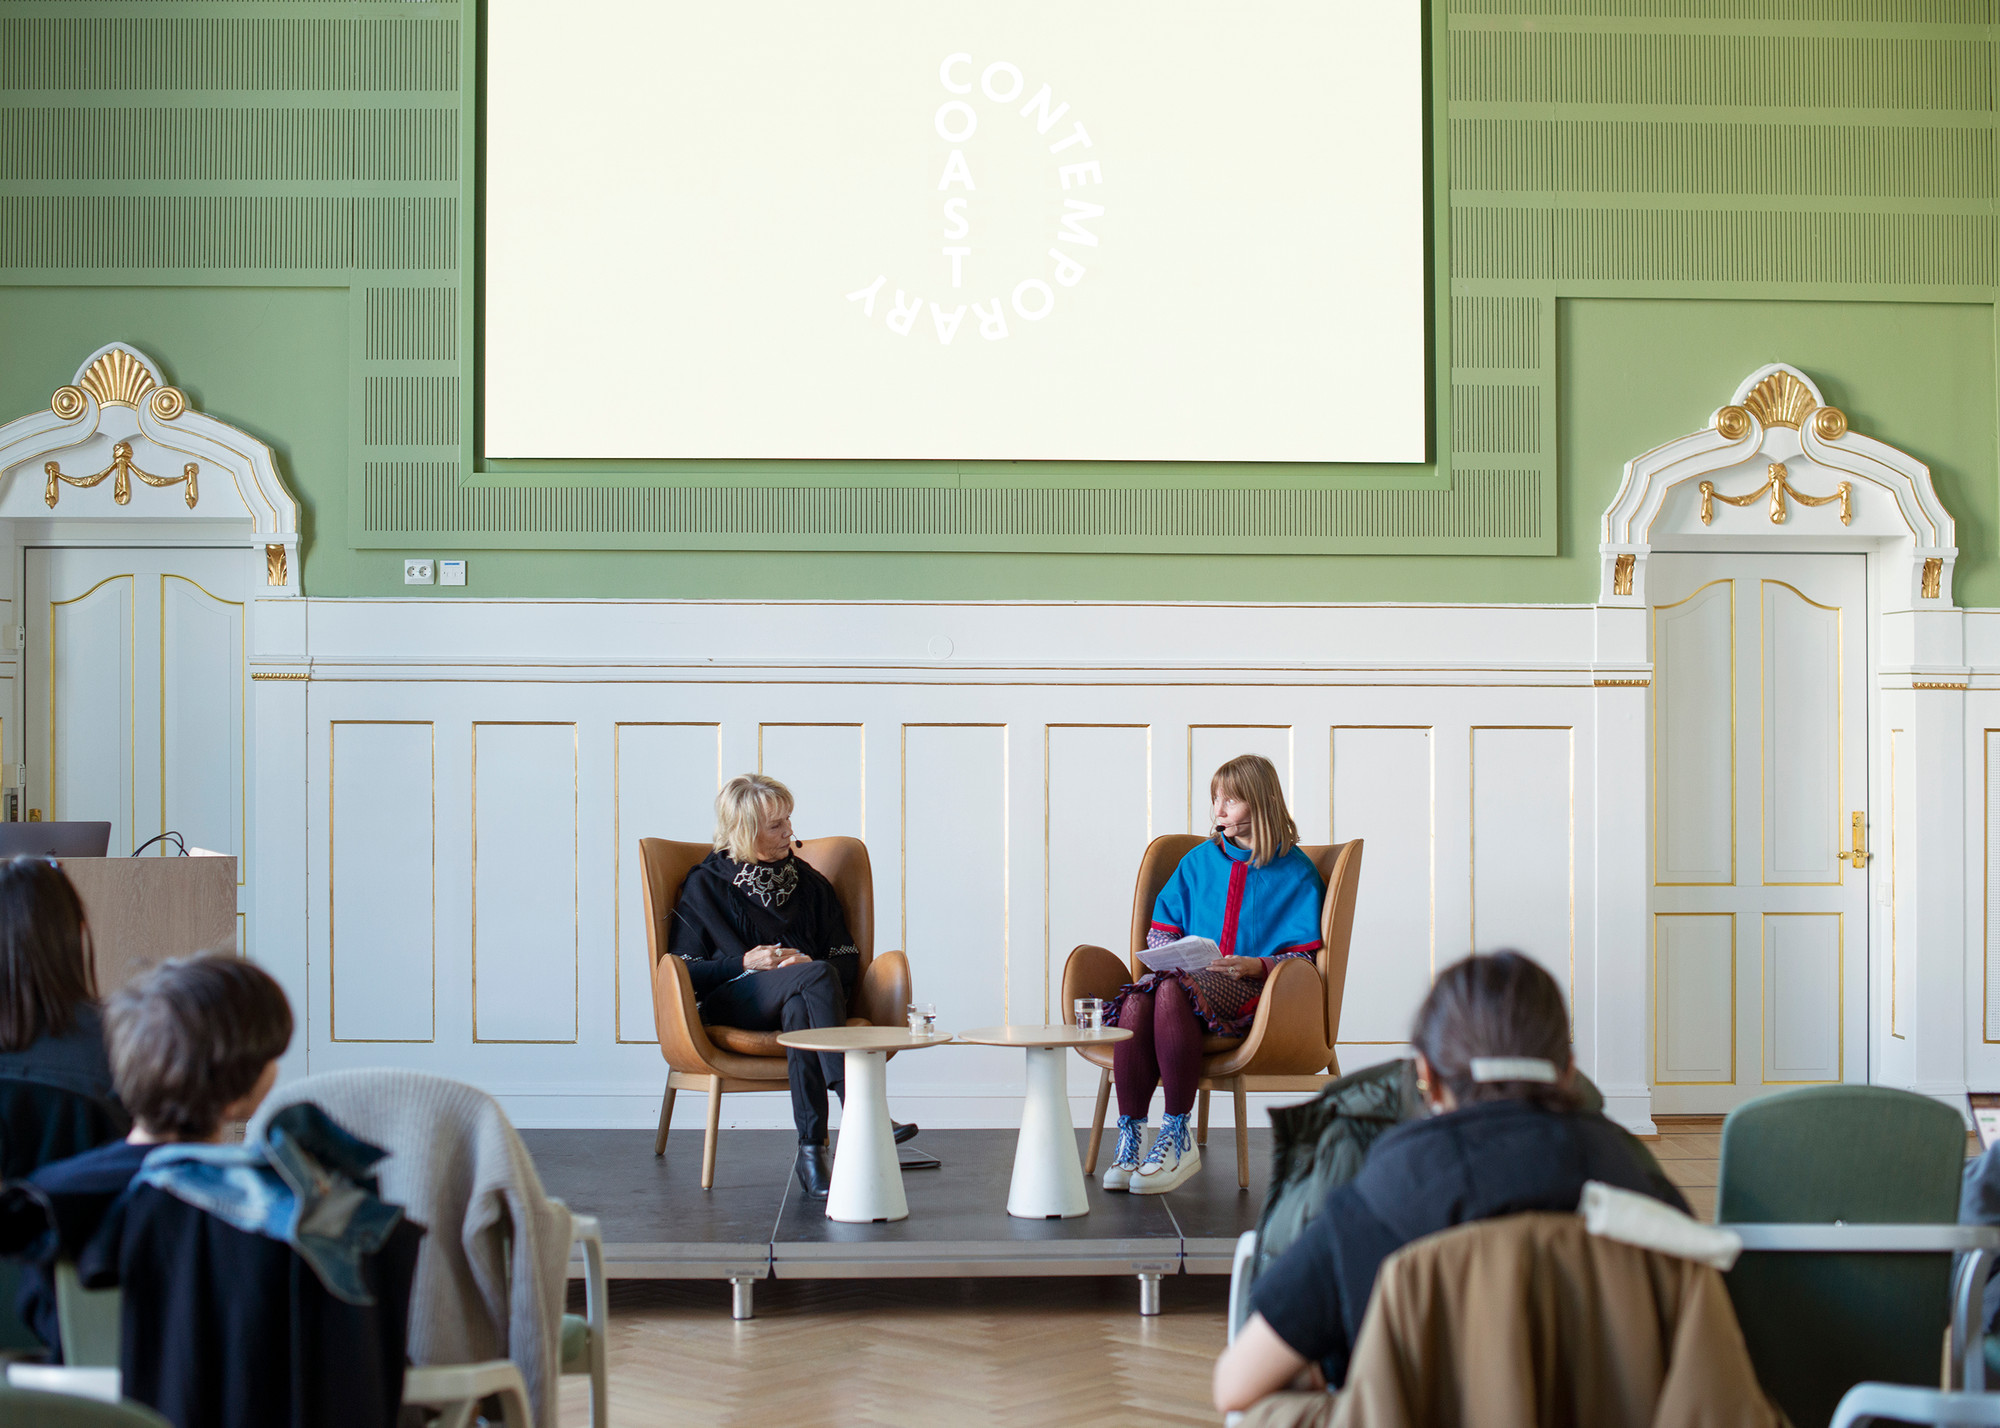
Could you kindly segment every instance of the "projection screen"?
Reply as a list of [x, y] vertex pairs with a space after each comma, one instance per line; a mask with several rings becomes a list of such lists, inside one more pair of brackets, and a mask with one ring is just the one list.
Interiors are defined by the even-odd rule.
[[1092, 5], [1036, 0], [490, 0], [486, 100], [483, 443], [487, 457], [1028, 461], [1421, 462], [1425, 457], [1425, 269], [1422, 51], [1418, 0], [1100, 0]]

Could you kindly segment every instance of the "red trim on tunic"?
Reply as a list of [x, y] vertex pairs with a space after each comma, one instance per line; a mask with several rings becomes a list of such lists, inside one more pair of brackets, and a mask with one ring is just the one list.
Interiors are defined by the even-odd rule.
[[1177, 939], [1184, 935], [1183, 929], [1174, 925], [1153, 920], [1150, 924], [1151, 930], [1169, 933]]
[[1315, 953], [1322, 948], [1323, 944], [1321, 940], [1315, 939], [1308, 942], [1288, 945], [1280, 948], [1266, 960], [1273, 960], [1278, 957], [1290, 955], [1309, 955]]
[[1233, 861], [1226, 899], [1225, 912], [1221, 934], [1218, 940], [1221, 956], [1232, 957], [1242, 899], [1247, 879], [1248, 861]]

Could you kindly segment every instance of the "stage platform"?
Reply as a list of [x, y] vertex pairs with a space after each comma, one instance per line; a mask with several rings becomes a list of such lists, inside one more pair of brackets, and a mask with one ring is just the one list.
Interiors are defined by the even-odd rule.
[[706, 1278], [733, 1282], [737, 1317], [748, 1317], [751, 1287], [758, 1279], [1131, 1275], [1139, 1280], [1142, 1313], [1157, 1312], [1160, 1279], [1181, 1274], [1228, 1274], [1237, 1237], [1256, 1224], [1269, 1172], [1270, 1131], [1251, 1131], [1251, 1187], [1237, 1189], [1233, 1130], [1216, 1128], [1194, 1178], [1165, 1196], [1104, 1193], [1093, 1176], [1086, 1183], [1091, 1213], [1076, 1219], [1025, 1221], [1005, 1213], [1016, 1136], [1012, 1130], [926, 1130], [912, 1145], [941, 1159], [940, 1169], [904, 1171], [909, 1219], [875, 1225], [838, 1224], [799, 1192], [791, 1170], [797, 1142], [788, 1130], [731, 1130], [721, 1136], [713, 1189], [700, 1188], [701, 1132], [674, 1131], [664, 1159], [653, 1157], [651, 1131], [560, 1130], [522, 1131], [548, 1192], [601, 1221], [610, 1279]]

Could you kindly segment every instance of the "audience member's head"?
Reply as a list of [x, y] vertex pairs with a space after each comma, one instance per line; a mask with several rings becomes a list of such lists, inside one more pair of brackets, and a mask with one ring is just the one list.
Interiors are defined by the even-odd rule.
[[711, 845], [740, 863], [783, 855], [759, 846], [760, 838], [770, 820], [781, 815], [788, 816], [795, 807], [794, 797], [782, 782], [762, 774], [746, 774], [730, 779], [719, 792], [715, 802], [717, 824]]
[[277, 1059], [288, 1046], [294, 1025], [287, 998], [276, 981], [252, 962], [219, 953], [167, 961], [113, 994], [106, 1005], [106, 1032], [116, 1090], [143, 1137], [154, 1140], [199, 1142], [218, 1138], [228, 1122], [248, 1119], [275, 1083]]
[[1451, 1107], [1502, 1099], [1526, 1100], [1554, 1110], [1574, 1106], [1570, 1022], [1561, 991], [1546, 969], [1516, 951], [1471, 956], [1441, 971], [1417, 1013], [1411, 1039], [1424, 1064], [1432, 1097]]
[[23, 1052], [43, 1037], [64, 1035], [74, 1026], [78, 1007], [96, 1001], [96, 985], [87, 949], [84, 916], [79, 898], [63, 870], [49, 858], [24, 856], [0, 862], [0, 1051]]
[[1262, 867], [1289, 853], [1299, 840], [1297, 827], [1287, 807], [1280, 778], [1273, 762], [1257, 754], [1244, 754], [1223, 763], [1212, 776], [1210, 788], [1211, 802], [1218, 804], [1226, 797], [1239, 800], [1248, 807], [1249, 823], [1247, 840], [1255, 866]]

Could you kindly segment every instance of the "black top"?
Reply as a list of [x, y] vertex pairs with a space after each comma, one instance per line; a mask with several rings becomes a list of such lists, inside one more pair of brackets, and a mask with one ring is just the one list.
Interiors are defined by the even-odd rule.
[[35, 1252], [26, 1260], [16, 1306], [20, 1316], [51, 1351], [51, 1362], [62, 1363], [52, 1263], [59, 1257], [75, 1258], [84, 1243], [95, 1234], [110, 1206], [125, 1192], [154, 1145], [117, 1141], [71, 1158], [44, 1166], [27, 1179], [47, 1195], [52, 1207], [57, 1231], [33, 1247]]
[[375, 1303], [355, 1306], [334, 1297], [290, 1244], [235, 1227], [153, 1186], [141, 1186], [117, 1203], [77, 1264], [86, 1287], [121, 1286], [121, 1392], [159, 1411], [179, 1428], [396, 1428], [407, 1352], [409, 1301], [423, 1230], [402, 1218], [378, 1251], [362, 1259], [362, 1278]]
[[751, 947], [776, 944], [797, 949], [813, 960], [832, 962], [846, 992], [852, 994], [860, 960], [834, 887], [814, 867], [790, 853], [777, 861], [740, 863], [716, 850], [688, 874], [670, 922], [667, 950], [686, 961], [697, 1000], [744, 972], [743, 957]]
[[22, 1051], [0, 1051], [0, 1077], [40, 1080], [104, 1100], [116, 1100], [103, 1032], [101, 1010], [87, 1002], [75, 1008], [73, 1024], [67, 1032], [59, 1036], [44, 1035]]
[[1331, 1191], [1324, 1208], [1287, 1252], [1254, 1284], [1251, 1305], [1292, 1349], [1321, 1363], [1330, 1384], [1341, 1385], [1378, 1271], [1386, 1257], [1418, 1238], [1453, 1226], [1528, 1211], [1575, 1211], [1588, 1179], [1649, 1195], [1685, 1212], [1687, 1204], [1673, 1185], [1644, 1166], [1630, 1147], [1630, 1134], [1598, 1113], [1545, 1111], [1523, 1100], [1484, 1102], [1393, 1129], [1376, 1141], [1356, 1179]]

